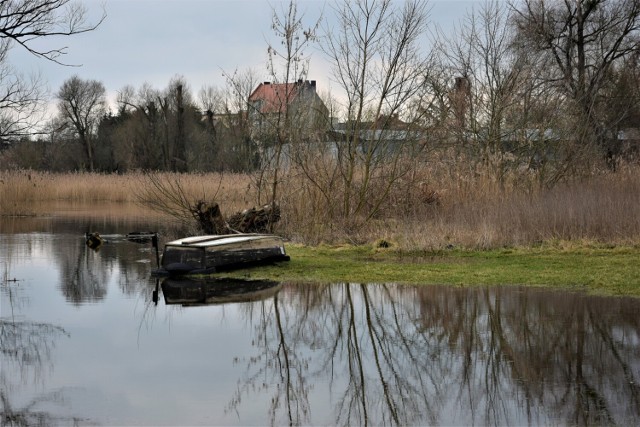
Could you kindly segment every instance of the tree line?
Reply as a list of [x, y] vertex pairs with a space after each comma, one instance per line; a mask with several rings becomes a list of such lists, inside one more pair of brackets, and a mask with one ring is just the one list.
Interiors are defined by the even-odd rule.
[[252, 169], [252, 153], [247, 126], [236, 121], [243, 121], [243, 115], [230, 113], [226, 116], [234, 125], [227, 126], [224, 114], [215, 114], [210, 110], [203, 111], [195, 101], [187, 82], [181, 77], [174, 78], [165, 90], [157, 90], [145, 84], [137, 90], [128, 86], [118, 93], [117, 111], [110, 111], [107, 106], [105, 87], [101, 82], [82, 78], [76, 75], [66, 80], [57, 92], [57, 114], [35, 138], [24, 136], [12, 140], [11, 149], [5, 150], [4, 160], [15, 167], [54, 171], [124, 172], [134, 170], [147, 170], [185, 172], [230, 171], [246, 171]]
[[[281, 98], [284, 108], [264, 119], [272, 123], [267, 137], [256, 138], [249, 118], [248, 96], [259, 82], [253, 69], [226, 73], [227, 83], [224, 88], [204, 87], [195, 95], [184, 77], [174, 77], [165, 89], [124, 87], [119, 91], [116, 110], [108, 110], [105, 98], [106, 90], [101, 82], [76, 76], [69, 78], [57, 92], [58, 114], [44, 127], [32, 121], [41, 102], [38, 82], [26, 81], [9, 64], [8, 49], [15, 43], [48, 60], [59, 61], [63, 51], [39, 52], [30, 46], [29, 30], [47, 21], [59, 26], [41, 28], [41, 36], [60, 33], [59, 27], [69, 15], [57, 11], [72, 4], [69, 0], [25, 0], [0, 3], [0, 86], [5, 94], [0, 103], [0, 137], [6, 149], [1, 153], [3, 166], [52, 170], [121, 171], [143, 169], [185, 172], [208, 171], [258, 171], [269, 200], [277, 200], [277, 187], [285, 178], [285, 167], [296, 166], [310, 190], [341, 195], [340, 211], [347, 213], [377, 212], [374, 194], [387, 195], [408, 173], [433, 164], [435, 154], [466, 163], [468, 170], [482, 169], [500, 181], [521, 170], [534, 175], [543, 187], [602, 168], [613, 171], [621, 157], [633, 158], [639, 145], [633, 131], [640, 128], [639, 46], [640, 0], [586, 0], [568, 1], [518, 0], [481, 2], [461, 19], [452, 34], [443, 32], [430, 18], [427, 0], [334, 1], [324, 15], [309, 19], [298, 11], [295, 1], [274, 8], [271, 25], [274, 40], [269, 45], [266, 71], [274, 84], [307, 80], [311, 49], [318, 49], [330, 66], [335, 93], [321, 93], [330, 114], [321, 130], [304, 131], [303, 118], [288, 108], [288, 94]], [[99, 23], [87, 24], [76, 4], [74, 25], [66, 35], [99, 29]], [[54, 18], [43, 21], [42, 15], [30, 14], [27, 5], [35, 5]], [[390, 139], [382, 130], [403, 131], [401, 141]], [[15, 14], [23, 14], [22, 26], [12, 25]]]

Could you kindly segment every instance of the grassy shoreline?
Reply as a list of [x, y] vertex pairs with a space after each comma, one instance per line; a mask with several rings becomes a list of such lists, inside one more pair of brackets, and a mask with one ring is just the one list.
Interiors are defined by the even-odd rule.
[[287, 249], [292, 261], [266, 266], [224, 274], [225, 276], [275, 280], [287, 282], [343, 283], [389, 283], [464, 286], [495, 286], [512, 285], [541, 287], [586, 292], [592, 294], [640, 297], [640, 246], [617, 247], [572, 246], [568, 249], [548, 246], [510, 249], [478, 250], [452, 250], [416, 253], [403, 251], [374, 249], [370, 246], [318, 246], [288, 245]]

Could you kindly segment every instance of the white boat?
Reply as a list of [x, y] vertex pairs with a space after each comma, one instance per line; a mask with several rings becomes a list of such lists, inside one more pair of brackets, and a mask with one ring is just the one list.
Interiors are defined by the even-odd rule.
[[227, 235], [208, 235], [183, 238], [166, 243], [163, 252], [161, 266], [155, 273], [161, 275], [208, 274], [223, 270], [243, 268], [257, 264], [285, 261], [290, 259], [285, 250], [284, 239], [278, 236], [267, 234], [231, 234]]

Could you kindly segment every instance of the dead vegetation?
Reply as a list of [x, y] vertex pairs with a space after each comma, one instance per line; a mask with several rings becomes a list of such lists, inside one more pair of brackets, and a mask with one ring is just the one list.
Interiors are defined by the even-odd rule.
[[281, 180], [282, 193], [278, 210], [272, 214], [280, 220], [265, 226], [265, 211], [254, 203], [256, 196], [250, 176], [238, 174], [143, 174], [109, 175], [84, 173], [56, 174], [25, 171], [0, 172], [0, 215], [43, 215], [52, 203], [104, 206], [120, 205], [130, 216], [162, 215], [177, 221], [182, 232], [220, 232], [217, 228], [206, 230], [198, 220], [198, 215], [219, 210], [213, 217], [222, 218], [225, 227], [232, 231], [257, 231], [249, 226], [262, 222], [260, 231], [270, 230], [296, 241], [310, 244], [346, 242], [360, 244], [384, 240], [394, 246], [410, 249], [455, 247], [484, 248], [538, 244], [551, 241], [575, 241], [613, 244], [640, 245], [640, 167], [631, 164], [619, 167], [616, 172], [606, 172], [565, 182], [549, 189], [523, 184], [523, 176], [495, 181], [480, 173], [470, 176], [459, 170], [457, 176], [452, 168], [436, 166], [397, 182], [376, 216], [368, 221], [336, 214], [340, 202], [328, 207], [326, 195], [307, 185], [292, 171]]

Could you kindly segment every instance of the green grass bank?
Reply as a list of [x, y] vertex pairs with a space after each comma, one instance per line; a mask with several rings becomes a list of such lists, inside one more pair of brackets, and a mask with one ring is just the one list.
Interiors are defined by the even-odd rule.
[[394, 283], [430, 285], [481, 286], [522, 285], [581, 291], [593, 294], [610, 295], [622, 295], [640, 297], [640, 247], [631, 246], [627, 247], [552, 246], [470, 251], [457, 249], [426, 252], [412, 252], [390, 249], [375, 249], [370, 246], [323, 246], [313, 247], [290, 244], [287, 249], [292, 261], [272, 266], [267, 266], [226, 274], [235, 277], [269, 279], [287, 282], [347, 283]]

